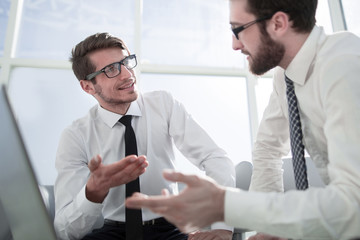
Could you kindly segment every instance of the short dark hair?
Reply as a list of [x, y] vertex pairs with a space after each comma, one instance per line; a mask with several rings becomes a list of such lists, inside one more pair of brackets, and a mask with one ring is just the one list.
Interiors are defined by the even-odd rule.
[[[247, 12], [254, 14], [257, 18], [261, 18], [271, 16], [279, 11], [283, 11], [289, 15], [290, 19], [293, 23], [292, 27], [298, 32], [310, 32], [313, 28], [316, 22], [315, 16], [318, 0], [247, 0]], [[263, 24], [265, 25], [265, 21]]]
[[112, 34], [106, 33], [97, 33], [88, 37], [84, 40], [77, 44], [72, 50], [70, 60], [72, 63], [72, 68], [74, 73], [78, 80], [82, 80], [86, 79], [86, 76], [96, 70], [96, 66], [91, 62], [89, 57], [89, 53], [93, 52], [99, 49], [115, 48], [119, 48], [126, 51], [130, 54], [128, 49], [125, 44], [121, 39], [111, 35]]

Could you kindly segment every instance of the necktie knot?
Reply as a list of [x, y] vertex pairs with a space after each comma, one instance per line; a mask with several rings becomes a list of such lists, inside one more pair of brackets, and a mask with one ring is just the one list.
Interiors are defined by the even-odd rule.
[[290, 79], [285, 75], [285, 80], [287, 88], [287, 89], [292, 88], [294, 88], [294, 85], [292, 80]]
[[126, 127], [131, 126], [131, 122], [132, 116], [130, 115], [126, 115], [122, 117], [119, 119], [119, 122], [126, 126]]

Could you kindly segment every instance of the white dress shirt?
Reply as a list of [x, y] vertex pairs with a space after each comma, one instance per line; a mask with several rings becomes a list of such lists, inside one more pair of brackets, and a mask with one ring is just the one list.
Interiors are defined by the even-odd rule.
[[[237, 191], [229, 189], [226, 194], [225, 213], [226, 223], [235, 226], [295, 239], [350, 239], [360, 235], [360, 78], [360, 39], [351, 33], [344, 32], [331, 35], [325, 35], [322, 28], [315, 26], [308, 38], [298, 53], [285, 71], [280, 68], [276, 69], [273, 90], [270, 101], [260, 125], [253, 151], [253, 158], [254, 170], [250, 189], [252, 192]], [[286, 85], [284, 80], [285, 74], [294, 82], [299, 108], [305, 145], [306, 149], [317, 168], [322, 179], [327, 186], [323, 188], [310, 187], [307, 191], [289, 191], [285, 193], [275, 193], [283, 190], [282, 169], [282, 157], [288, 154], [290, 148], [288, 116], [288, 107], [286, 97]]]
[[[85, 198], [85, 185], [90, 174], [87, 165], [91, 158], [98, 154], [102, 156], [103, 164], [109, 164], [120, 160], [125, 157], [124, 132], [126, 127], [118, 122], [122, 115], [110, 112], [97, 105], [90, 109], [88, 115], [76, 121], [70, 126], [64, 130], [60, 140], [56, 158], [56, 166], [58, 173], [55, 185], [56, 208], [55, 227], [59, 237], [65, 239], [78, 239], [103, 224], [103, 218], [119, 221], [125, 221], [125, 208], [124, 204], [125, 190], [125, 185], [112, 188], [102, 204], [92, 203]], [[177, 184], [165, 180], [162, 176], [163, 169], [174, 169], [175, 159], [173, 149], [173, 142], [184, 156], [220, 184], [228, 186], [235, 186], [235, 172], [233, 164], [226, 154], [208, 135], [185, 110], [182, 104], [173, 99], [171, 95], [162, 91], [140, 94], [137, 100], [132, 102], [127, 114], [133, 115], [132, 124], [137, 140], [138, 154], [147, 156], [149, 164], [144, 174], [140, 176], [140, 187], [142, 193], [150, 195], [160, 195], [162, 189], [166, 188], [172, 193], [178, 193]], [[144, 208], [142, 212], [144, 221], [160, 217]], [[217, 223], [211, 227], [233, 230], [223, 223]]]

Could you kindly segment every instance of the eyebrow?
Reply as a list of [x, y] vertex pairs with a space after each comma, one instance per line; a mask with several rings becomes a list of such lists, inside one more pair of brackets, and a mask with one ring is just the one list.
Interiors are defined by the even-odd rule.
[[240, 26], [244, 24], [237, 22], [232, 22], [232, 20], [229, 24], [232, 26]]
[[116, 63], [118, 63], [125, 59], [126, 58], [130, 56], [131, 55], [128, 55], [126, 56], [122, 59], [118, 61], [111, 63], [105, 66], [98, 71], [100, 71], [105, 68]]

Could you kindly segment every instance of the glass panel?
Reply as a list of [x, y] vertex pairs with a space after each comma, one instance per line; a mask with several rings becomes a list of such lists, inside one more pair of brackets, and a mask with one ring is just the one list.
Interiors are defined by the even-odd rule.
[[360, 16], [358, 12], [359, 12], [360, 8], [360, 1], [358, 0], [342, 0], [342, 4], [345, 16], [347, 27], [348, 30], [353, 32], [359, 36], [360, 38], [360, 26], [359, 24], [360, 20]]
[[232, 50], [232, 38], [229, 21], [229, 9], [227, 1], [219, 0], [196, 1], [192, 0], [153, 0], [143, 2], [144, 7], [143, 16], [142, 39], [142, 56], [143, 62], [148, 62], [154, 64], [186, 65], [225, 67], [235, 68], [244, 67], [244, 56]]
[[[209, 134], [219, 146], [224, 149], [235, 164], [241, 161], [251, 161], [251, 154], [250, 127], [248, 113], [248, 106], [246, 88], [246, 82], [244, 78], [203, 76], [169, 75], [141, 74], [141, 89], [143, 92], [155, 90], [164, 90], [168, 91], [177, 99], [184, 104], [187, 110]], [[187, 172], [201, 173], [200, 171], [181, 155], [177, 152], [177, 163], [180, 168]]]
[[10, 7], [10, 0], [2, 0], [0, 3], [0, 56], [3, 56], [4, 52], [4, 47], [5, 39], [7, 28], [9, 15]]
[[65, 70], [20, 68], [15, 68], [12, 73], [9, 84], [9, 95], [24, 138], [27, 149], [39, 178], [40, 184], [53, 184], [57, 175], [55, 168], [55, 156], [60, 135], [65, 127], [69, 125], [76, 119], [83, 116], [88, 112], [89, 108], [95, 104], [95, 100], [92, 96], [88, 95], [82, 90], [78, 81], [70, 70]]
[[104, 2], [95, 0], [79, 1], [63, 0], [41, 1], [36, 1], [24, 0], [23, 12], [19, 36], [19, 40], [16, 52], [16, 57], [35, 58], [68, 59], [70, 55], [71, 50], [75, 45], [86, 37], [97, 32], [109, 32], [114, 35], [121, 37], [128, 45], [132, 50], [134, 39], [134, 0], [108, 0]]
[[330, 13], [329, 9], [328, 0], [319, 0], [318, 3], [317, 11], [316, 16], [316, 20], [317, 20], [316, 24], [324, 27], [324, 31], [328, 34], [332, 33], [333, 31], [331, 21]]

